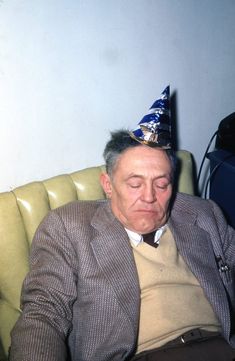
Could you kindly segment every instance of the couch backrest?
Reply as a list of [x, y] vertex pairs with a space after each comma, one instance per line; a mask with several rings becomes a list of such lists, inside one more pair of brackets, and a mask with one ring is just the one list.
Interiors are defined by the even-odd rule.
[[[17, 188], [9, 192], [0, 193], [0, 351], [0, 361], [5, 359], [10, 343], [10, 332], [20, 314], [20, 295], [22, 283], [25, 276], [28, 271], [28, 260], [31, 242], [34, 234], [40, 222], [50, 210], [75, 200], [92, 200], [105, 198], [105, 196], [99, 182], [99, 176], [104, 169], [103, 165], [84, 169], [70, 174], [61, 175], [42, 181], [33, 182]], [[180, 163], [180, 171], [178, 183], [178, 190], [190, 194], [194, 194], [193, 181], [192, 158], [190, 153], [186, 151], [180, 151], [177, 153]]]

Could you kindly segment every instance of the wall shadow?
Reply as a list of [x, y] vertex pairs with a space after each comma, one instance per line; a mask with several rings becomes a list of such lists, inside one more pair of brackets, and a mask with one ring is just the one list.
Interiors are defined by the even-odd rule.
[[172, 141], [172, 147], [174, 150], [178, 150], [178, 143], [179, 145], [178, 138], [178, 122], [177, 103], [177, 93], [178, 92], [174, 91], [171, 96], [170, 99], [171, 118], [171, 123]]

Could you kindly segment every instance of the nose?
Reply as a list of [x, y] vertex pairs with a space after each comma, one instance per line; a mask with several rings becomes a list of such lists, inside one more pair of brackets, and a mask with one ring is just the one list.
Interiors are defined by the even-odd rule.
[[156, 192], [153, 186], [151, 185], [153, 184], [149, 184], [145, 186], [143, 190], [142, 197], [143, 200], [148, 203], [152, 203], [156, 201], [157, 197], [156, 199]]

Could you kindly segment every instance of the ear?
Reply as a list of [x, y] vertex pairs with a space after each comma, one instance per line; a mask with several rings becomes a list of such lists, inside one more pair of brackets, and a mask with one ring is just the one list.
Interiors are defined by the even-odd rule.
[[101, 173], [100, 178], [100, 182], [103, 189], [108, 199], [109, 197], [110, 199], [112, 192], [112, 185], [111, 180], [108, 174], [106, 173]]

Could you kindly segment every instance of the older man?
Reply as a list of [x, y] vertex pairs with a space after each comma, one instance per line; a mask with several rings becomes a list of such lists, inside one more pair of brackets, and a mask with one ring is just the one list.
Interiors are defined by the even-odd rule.
[[[235, 361], [235, 341], [233, 326], [235, 304], [234, 293], [235, 233], [226, 223], [219, 209], [213, 202], [183, 194], [172, 194], [175, 161], [171, 152], [166, 117], [161, 127], [160, 117], [153, 121], [159, 107], [158, 103], [148, 115], [134, 132], [122, 131], [113, 133], [111, 139], [106, 146], [104, 154], [107, 172], [101, 176], [101, 183], [108, 199], [103, 201], [74, 202], [51, 212], [41, 224], [35, 236], [32, 247], [30, 272], [25, 281], [22, 294], [23, 313], [12, 332], [11, 361], [76, 361], [167, 360]], [[164, 107], [167, 93], [163, 93], [160, 105]], [[160, 115], [167, 113], [161, 110]]]

